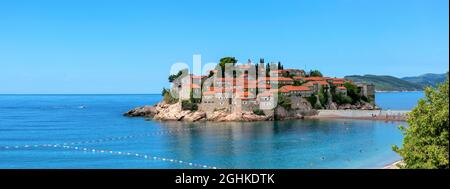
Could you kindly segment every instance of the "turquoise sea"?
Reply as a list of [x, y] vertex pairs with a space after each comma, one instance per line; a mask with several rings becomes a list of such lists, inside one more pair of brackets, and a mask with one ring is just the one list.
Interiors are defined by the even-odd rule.
[[[0, 168], [380, 168], [400, 158], [392, 151], [390, 146], [402, 143], [402, 135], [397, 126], [406, 123], [400, 122], [369, 121], [363, 120], [305, 120], [247, 123], [188, 123], [147, 121], [141, 118], [123, 118], [122, 113], [134, 107], [159, 102], [161, 95], [0, 95]], [[402, 92], [400, 93], [377, 93], [377, 103], [384, 109], [411, 109], [416, 103], [418, 98], [424, 97], [422, 92]]]

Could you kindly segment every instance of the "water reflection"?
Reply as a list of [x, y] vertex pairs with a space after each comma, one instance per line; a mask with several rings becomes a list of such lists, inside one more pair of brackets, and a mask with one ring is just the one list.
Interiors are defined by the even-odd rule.
[[[165, 148], [173, 150], [174, 156], [184, 159], [198, 159], [205, 163], [211, 164], [226, 168], [345, 168], [351, 161], [360, 161], [362, 167], [365, 161], [376, 156], [375, 152], [384, 151], [383, 153], [390, 153], [390, 146], [398, 142], [399, 134], [394, 126], [378, 121], [350, 120], [292, 120], [288, 121], [262, 122], [187, 123], [175, 122], [160, 122], [163, 128], [169, 129], [190, 127], [194, 129], [166, 136], [162, 144]], [[395, 134], [385, 134], [391, 132]]]

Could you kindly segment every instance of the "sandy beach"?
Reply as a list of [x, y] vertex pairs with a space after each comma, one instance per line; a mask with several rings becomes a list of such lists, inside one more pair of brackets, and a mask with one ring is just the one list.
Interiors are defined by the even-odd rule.
[[398, 165], [403, 163], [402, 160], [398, 160], [400, 161], [397, 161], [391, 164], [384, 167], [382, 168], [385, 169], [399, 169]]
[[310, 119], [350, 119], [371, 120], [395, 121], [406, 121], [407, 119], [407, 113], [410, 111], [398, 110], [319, 110], [317, 115], [311, 116], [305, 116], [305, 118]]

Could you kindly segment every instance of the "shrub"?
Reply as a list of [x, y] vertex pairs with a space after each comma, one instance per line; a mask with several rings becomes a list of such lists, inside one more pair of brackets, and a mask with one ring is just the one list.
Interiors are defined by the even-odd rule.
[[314, 95], [310, 95], [312, 96], [306, 98], [308, 101], [312, 106], [313, 108], [315, 106], [317, 99], [318, 98]]
[[444, 83], [439, 85], [437, 89], [430, 88], [426, 88], [425, 93], [425, 99], [419, 100], [418, 104], [408, 115], [408, 127], [400, 127], [405, 137], [404, 138], [402, 147], [393, 146], [393, 150], [402, 156], [405, 164], [400, 168], [417, 169], [449, 169], [449, 87], [448, 77]]
[[342, 94], [342, 93], [338, 93], [334, 95], [333, 98], [335, 102], [339, 105], [352, 103], [352, 99], [348, 96]]
[[290, 110], [291, 108], [291, 104], [292, 104], [290, 99], [280, 94], [278, 96], [278, 105], [286, 109], [286, 110]]
[[182, 110], [184, 110], [197, 111], [198, 109], [198, 105], [195, 103], [190, 102], [192, 101], [187, 100], [183, 100], [181, 106], [182, 106]]
[[347, 83], [344, 83], [344, 85], [347, 89], [347, 94], [352, 100], [351, 104], [354, 104], [359, 101], [361, 97], [360, 96], [360, 89], [355, 85], [349, 82], [345, 82]]
[[165, 102], [169, 104], [173, 104], [179, 101], [178, 100], [178, 99], [173, 97], [170, 93], [170, 91], [164, 88], [163, 87], [162, 94], [164, 102]]
[[264, 116], [265, 115], [264, 111], [263, 111], [259, 109], [255, 109], [254, 111], [253, 109], [253, 113], [257, 115], [261, 115]]

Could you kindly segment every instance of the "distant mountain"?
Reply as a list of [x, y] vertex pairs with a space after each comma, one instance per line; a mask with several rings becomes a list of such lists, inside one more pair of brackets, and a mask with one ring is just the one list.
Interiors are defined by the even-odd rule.
[[447, 73], [439, 74], [430, 74], [432, 73], [424, 74], [419, 76], [409, 77], [404, 77], [400, 79], [402, 79], [409, 82], [417, 84], [423, 87], [430, 86], [434, 87], [439, 83], [440, 83], [444, 82], [447, 77], [448, 73], [447, 71]]
[[371, 83], [375, 85], [375, 90], [380, 91], [413, 91], [422, 90], [423, 88], [421, 85], [407, 81], [401, 79], [396, 77], [390, 76], [367, 75], [359, 76], [361, 75], [351, 75], [349, 76], [345, 76], [345, 79], [351, 80], [355, 82], [358, 82]]

